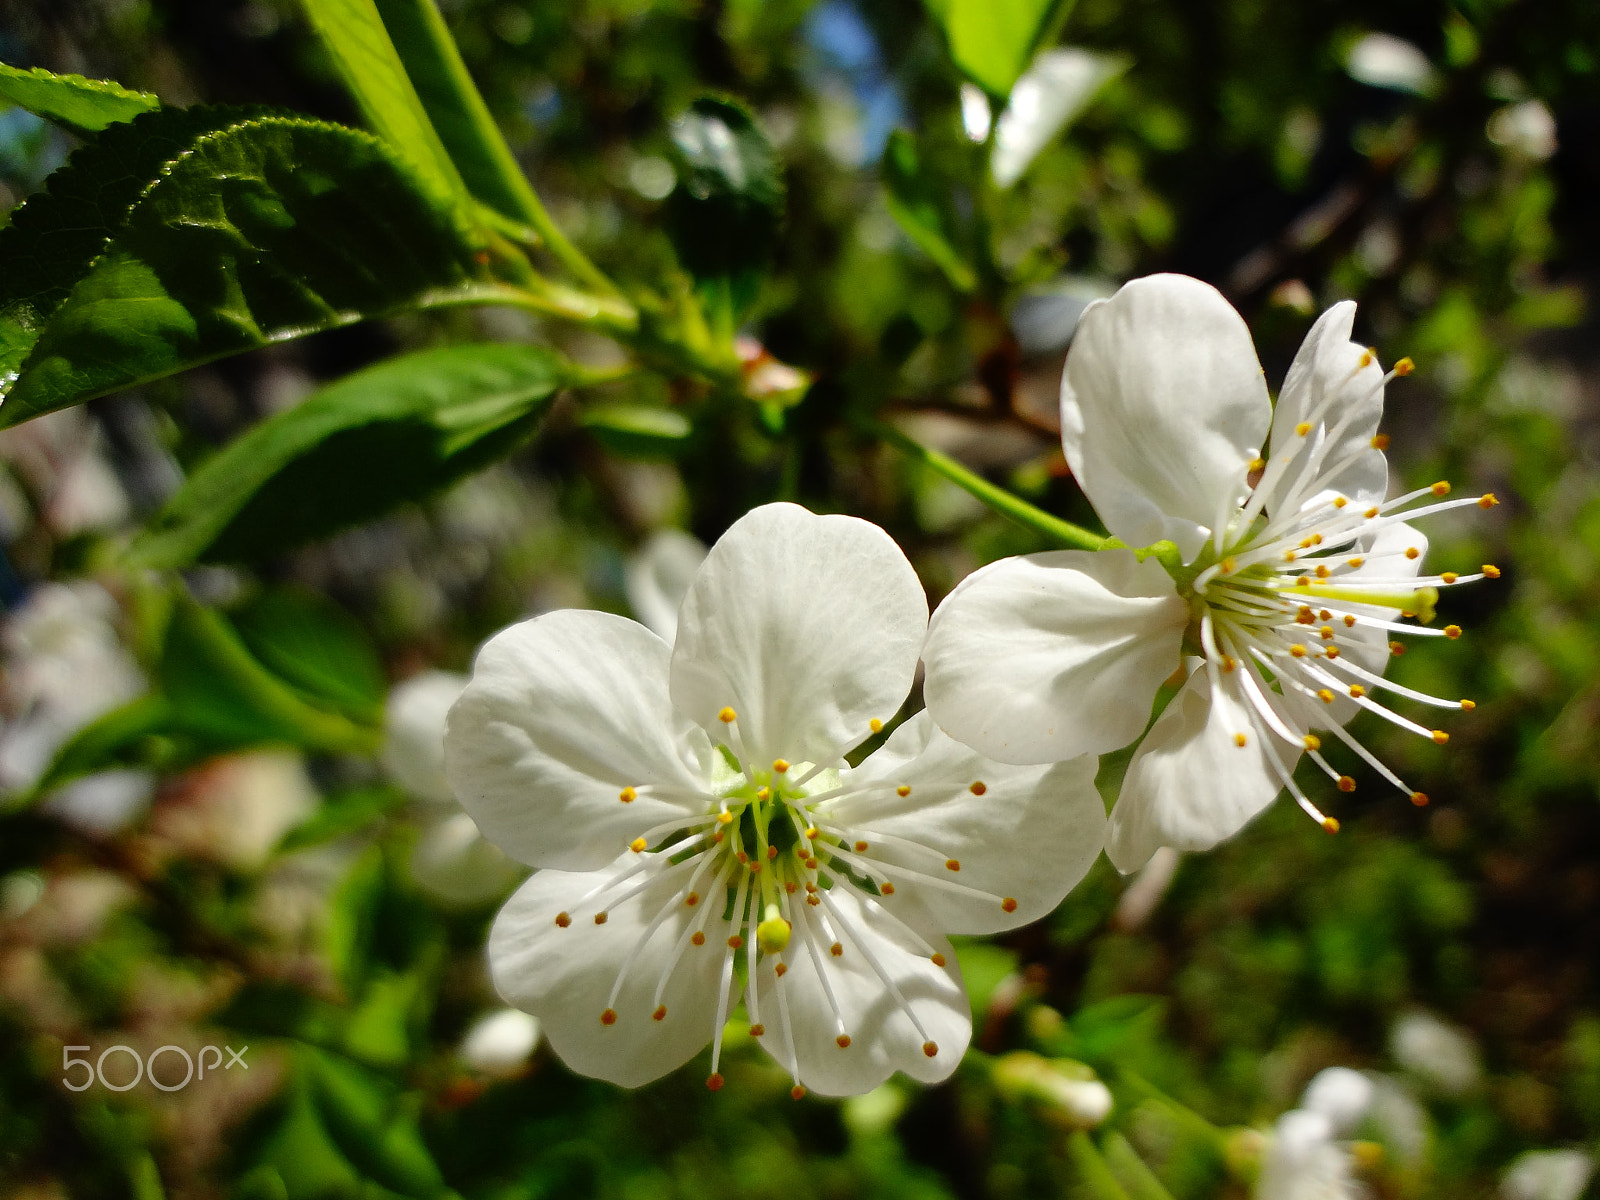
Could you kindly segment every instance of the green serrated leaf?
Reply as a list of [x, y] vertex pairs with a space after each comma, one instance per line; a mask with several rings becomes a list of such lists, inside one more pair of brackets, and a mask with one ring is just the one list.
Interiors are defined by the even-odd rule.
[[165, 109], [110, 127], [79, 149], [46, 181], [45, 188], [19, 205], [0, 234], [0, 319], [0, 395], [4, 394], [9, 378], [18, 372], [44, 325], [122, 227], [152, 181], [202, 135], [269, 114], [267, 110], [236, 108]]
[[787, 193], [778, 156], [745, 108], [728, 99], [701, 97], [673, 122], [671, 133], [679, 179], [666, 207], [669, 229], [680, 261], [723, 312], [725, 323], [731, 325], [753, 300], [776, 241]]
[[[383, 143], [360, 131], [298, 118], [262, 117], [201, 134], [138, 195], [119, 230], [46, 321], [14, 380], [1, 379], [0, 427], [220, 357], [406, 308], [506, 299], [509, 291], [487, 275], [472, 235], [436, 202]], [[51, 279], [58, 287], [67, 272], [54, 268]]]
[[434, 0], [376, 0], [377, 9], [429, 119], [471, 193], [507, 218], [537, 226], [544, 218], [541, 204], [518, 165], [471, 78]]
[[954, 288], [969, 293], [978, 284], [976, 275], [954, 244], [954, 221], [942, 190], [923, 168], [913, 135], [897, 129], [891, 134], [885, 149], [881, 169], [890, 213], [909, 237], [942, 270]]
[[313, 592], [285, 588], [264, 592], [230, 615], [243, 641], [256, 658], [316, 706], [342, 712], [365, 725], [382, 723], [386, 684], [382, 665], [361, 623], [331, 601]]
[[988, 0], [925, 0], [928, 10], [943, 27], [955, 65], [997, 99], [1004, 99], [1051, 31], [1059, 26], [1071, 4], [1071, 0], [1005, 0], [1001, 4]]
[[469, 209], [467, 189], [455, 165], [429, 119], [373, 0], [305, 0], [304, 8], [371, 128], [395, 149], [425, 183], [461, 207], [464, 213]]
[[395, 358], [334, 383], [295, 407], [262, 422], [204, 463], [170, 501], [129, 554], [141, 566], [175, 567], [202, 557], [219, 560], [251, 559], [324, 534], [421, 497], [510, 451], [531, 433], [558, 387], [577, 381], [575, 368], [545, 348], [519, 345], [466, 345], [423, 351]]
[[86, 133], [96, 132], [116, 123], [129, 121], [140, 114], [160, 107], [160, 100], [152, 94], [128, 90], [111, 81], [88, 79], [74, 74], [60, 75], [38, 68], [26, 70], [0, 63], [0, 96], [37, 115]]

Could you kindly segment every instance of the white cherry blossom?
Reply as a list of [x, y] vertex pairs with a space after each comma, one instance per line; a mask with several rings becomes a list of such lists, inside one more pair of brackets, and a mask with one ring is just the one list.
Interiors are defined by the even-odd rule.
[[1113, 536], [1132, 549], [1052, 552], [998, 561], [964, 579], [934, 614], [925, 655], [927, 708], [946, 733], [999, 760], [1026, 764], [1113, 750], [1140, 737], [1164, 680], [1182, 686], [1139, 744], [1111, 818], [1107, 853], [1124, 873], [1141, 867], [1159, 846], [1198, 851], [1234, 833], [1286, 788], [1313, 817], [1334, 830], [1292, 776], [1304, 753], [1345, 792], [1356, 783], [1321, 754], [1325, 732], [1419, 804], [1427, 802], [1343, 728], [1362, 708], [1440, 744], [1448, 734], [1400, 714], [1377, 698], [1384, 691], [1417, 703], [1461, 710], [1471, 701], [1436, 698], [1384, 679], [1388, 658], [1404, 650], [1393, 633], [1458, 638], [1461, 629], [1402, 623], [1405, 617], [1431, 621], [1439, 587], [1499, 575], [1492, 565], [1467, 575], [1419, 573], [1427, 541], [1407, 521], [1449, 508], [1494, 505], [1494, 496], [1450, 498], [1446, 482], [1387, 499], [1386, 439], [1377, 434], [1386, 382], [1411, 370], [1406, 359], [1385, 375], [1373, 352], [1351, 341], [1355, 304], [1336, 304], [1314, 323], [1273, 407], [1244, 321], [1213, 287], [1183, 276], [1159, 275], [1133, 281], [1085, 311], [1066, 364], [1062, 390], [1063, 446], [1072, 471]]
[[1090, 757], [1051, 765], [1005, 766], [946, 737], [924, 713], [910, 718], [855, 767], [844, 756], [883, 731], [910, 692], [928, 614], [917, 575], [887, 534], [867, 522], [775, 503], [749, 512], [712, 548], [683, 601], [673, 647], [642, 625], [611, 614], [563, 609], [508, 628], [487, 642], [449, 719], [446, 766], [456, 795], [491, 840], [537, 870], [497, 916], [488, 945], [492, 975], [503, 997], [537, 1017], [554, 1051], [572, 1070], [635, 1087], [680, 1067], [711, 1042], [709, 1087], [720, 1088], [723, 1028], [740, 995], [758, 1043], [805, 1089], [838, 1096], [866, 1092], [897, 1070], [928, 1083], [948, 1076], [970, 1041], [970, 1012], [947, 933], [989, 933], [1045, 915], [1085, 873], [1102, 846], [1105, 819]]

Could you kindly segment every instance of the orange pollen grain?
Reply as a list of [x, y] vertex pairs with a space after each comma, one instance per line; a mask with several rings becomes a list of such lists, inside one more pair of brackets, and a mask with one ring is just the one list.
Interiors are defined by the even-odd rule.
[[900, 785], [896, 790], [897, 795], [903, 798], [909, 796], [912, 790], [910, 786], [906, 785]]
[[1319, 614], [1320, 620], [1327, 621], [1332, 618], [1332, 613], [1326, 609], [1322, 609]]
[[815, 825], [807, 828], [805, 835], [808, 840], [813, 840], [819, 836], [820, 831]]
[[816, 870], [819, 864], [819, 860], [814, 857], [807, 858], [804, 865], [807, 869]]
[[1300, 605], [1297, 613], [1296, 622], [1309, 625], [1314, 623], [1315, 619], [1315, 615], [1313, 609], [1307, 605]]

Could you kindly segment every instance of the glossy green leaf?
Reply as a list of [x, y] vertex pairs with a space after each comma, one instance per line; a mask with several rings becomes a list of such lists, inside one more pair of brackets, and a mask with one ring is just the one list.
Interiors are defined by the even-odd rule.
[[[295, 118], [257, 117], [202, 135], [139, 194], [118, 231], [45, 321], [0, 406], [0, 427], [226, 355], [406, 308], [505, 298], [506, 290], [488, 276], [470, 235], [418, 185], [414, 176], [379, 140], [356, 130]], [[53, 291], [70, 271], [54, 254], [45, 273]], [[13, 341], [32, 332], [20, 320], [8, 326]]]
[[223, 560], [252, 559], [371, 517], [429, 493], [509, 452], [530, 435], [558, 387], [580, 380], [575, 369], [545, 348], [519, 345], [465, 345], [419, 352], [389, 360], [327, 387], [295, 407], [265, 420], [205, 462], [174, 496], [130, 554], [140, 565], [174, 567], [203, 558]]
[[953, 59], [958, 68], [995, 97], [1003, 99], [1027, 67], [1035, 52], [1064, 18], [1072, 0], [925, 0], [928, 9], [944, 29]]
[[543, 219], [543, 208], [501, 134], [467, 69], [434, 0], [376, 0], [376, 7], [432, 125], [471, 193], [507, 218], [535, 225]]
[[976, 273], [956, 248], [953, 218], [943, 190], [926, 173], [921, 163], [913, 135], [897, 129], [891, 135], [885, 149], [881, 167], [890, 213], [913, 242], [936, 263], [957, 290], [966, 292], [976, 288]]
[[418, 1131], [415, 1103], [380, 1077], [347, 1061], [305, 1046], [297, 1048], [297, 1069], [305, 1072], [318, 1116], [339, 1151], [359, 1170], [370, 1179], [407, 1197], [433, 1197], [445, 1192], [444, 1180]]
[[219, 746], [237, 747], [277, 742], [313, 749], [369, 752], [376, 744], [378, 731], [307, 703], [292, 687], [257, 660], [225, 616], [181, 594], [174, 609], [157, 673], [175, 727], [207, 739]]
[[244, 643], [260, 661], [314, 705], [339, 711], [365, 724], [381, 724], [387, 683], [378, 655], [360, 623], [333, 602], [313, 592], [290, 589], [276, 589], [258, 595], [230, 615]]
[[17, 802], [22, 806], [64, 784], [87, 774], [116, 767], [152, 765], [151, 760], [162, 760], [163, 755], [151, 752], [150, 741], [166, 734], [171, 724], [171, 708], [160, 694], [148, 694], [111, 710], [85, 726], [63, 744], [35, 785]]
[[606, 404], [585, 408], [579, 421], [604, 445], [615, 453], [630, 457], [648, 457], [671, 456], [681, 451], [692, 432], [692, 426], [685, 414], [673, 409], [631, 404]]
[[7, 379], [19, 370], [43, 327], [121, 228], [151, 182], [201, 137], [268, 114], [265, 110], [234, 108], [163, 109], [123, 124], [113, 125], [78, 150], [46, 182], [44, 190], [28, 198], [12, 212], [10, 222], [0, 230], [0, 324], [0, 395], [4, 394]]
[[702, 96], [672, 123], [671, 133], [679, 180], [667, 203], [668, 227], [683, 266], [736, 317], [754, 298], [774, 246], [785, 204], [785, 184], [777, 155], [746, 109], [728, 100]]
[[160, 100], [152, 94], [125, 89], [112, 81], [88, 79], [78, 75], [59, 75], [37, 68], [26, 70], [0, 63], [0, 97], [37, 115], [86, 133], [96, 132], [116, 123], [129, 121], [140, 114], [160, 107]]
[[468, 193], [462, 178], [429, 119], [373, 0], [305, 0], [304, 8], [371, 128], [398, 153], [424, 183], [466, 210]]

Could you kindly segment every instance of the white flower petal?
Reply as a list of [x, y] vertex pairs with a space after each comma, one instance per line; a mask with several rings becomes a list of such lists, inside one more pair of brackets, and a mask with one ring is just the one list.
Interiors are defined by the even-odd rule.
[[470, 684], [450, 713], [445, 743], [447, 773], [456, 796], [489, 839], [528, 865], [596, 869], [647, 828], [680, 815], [703, 813], [703, 803], [643, 794], [627, 804], [618, 800], [623, 789], [651, 786], [703, 792], [710, 775], [712, 751], [702, 731], [673, 711], [667, 688], [669, 647], [643, 626], [619, 616], [584, 610], [561, 610], [503, 629], [480, 650]]
[[1188, 562], [1198, 552], [1225, 502], [1243, 498], [1248, 464], [1258, 454], [1272, 417], [1270, 402], [1246, 324], [1230, 304], [1212, 286], [1180, 275], [1155, 275], [1126, 283], [1111, 299], [1085, 310], [1066, 361], [1061, 399], [1064, 452], [1077, 479], [1109, 531], [1133, 547], [1171, 539]]
[[400, 683], [390, 690], [385, 711], [385, 740], [380, 754], [383, 767], [398, 785], [412, 795], [442, 805], [455, 805], [444, 768], [444, 736], [447, 714], [468, 683], [467, 675], [428, 669]]
[[1387, 463], [1382, 452], [1369, 446], [1381, 420], [1384, 398], [1383, 371], [1374, 354], [1350, 339], [1357, 305], [1345, 300], [1324, 312], [1308, 333], [1289, 370], [1275, 408], [1272, 422], [1271, 451], [1276, 455], [1304, 442], [1283, 479], [1292, 486], [1319, 441], [1315, 435], [1302, 439], [1294, 432], [1302, 422], [1321, 423], [1330, 434], [1339, 429], [1338, 436], [1320, 450], [1322, 472], [1355, 453], [1359, 455], [1350, 465], [1328, 476], [1320, 473], [1314, 485], [1302, 486], [1296, 509], [1339, 493], [1360, 503], [1374, 503], [1382, 500], [1387, 484]]
[[[1206, 850], [1237, 831], [1272, 802], [1283, 786], [1248, 715], [1247, 700], [1226, 683], [1220, 691], [1212, 688], [1206, 669], [1194, 671], [1151, 729], [1130, 764], [1109, 821], [1107, 854], [1119, 871], [1129, 873], [1144, 865], [1159, 846], [1182, 850]], [[1271, 734], [1281, 763], [1292, 772], [1302, 748]], [[1246, 733], [1246, 746], [1236, 745], [1238, 733]]]
[[[847, 935], [834, 915], [826, 917], [840, 938], [841, 954], [834, 957], [820, 921], [828, 909], [794, 904], [796, 929], [783, 959], [788, 969], [781, 980], [775, 977], [773, 959], [764, 960], [756, 972], [758, 1008], [767, 1031], [760, 1041], [780, 1064], [790, 1069], [789, 1049], [783, 1041], [776, 988], [785, 989], [801, 1083], [814, 1092], [835, 1097], [868, 1092], [897, 1070], [927, 1084], [942, 1081], [958, 1066], [971, 1038], [971, 1014], [951, 945], [941, 936], [926, 937], [928, 943], [948, 964], [938, 968], [907, 932], [850, 884], [830, 888], [827, 898], [842, 918]], [[868, 952], [889, 976], [923, 1027], [920, 1033], [866, 958]], [[851, 1044], [842, 1049], [836, 1042], [839, 1031], [829, 993], [819, 982], [817, 963], [821, 963]], [[934, 1042], [938, 1053], [931, 1057], [924, 1052], [924, 1041]], [[803, 942], [812, 937], [815, 955]]]
[[[950, 933], [981, 934], [1019, 926], [1049, 913], [1084, 876], [1103, 848], [1106, 820], [1103, 802], [1094, 784], [1097, 760], [1087, 755], [1049, 766], [1011, 766], [987, 759], [940, 731], [926, 710], [911, 718], [842, 782], [848, 786], [875, 780], [911, 788], [903, 798], [890, 788], [845, 798], [821, 811], [825, 820], [847, 827], [870, 847], [861, 856], [990, 893], [991, 899], [918, 884], [914, 875], [888, 871], [896, 891], [880, 902], [917, 925]], [[898, 844], [872, 840], [879, 833], [931, 848], [934, 854], [920, 853]], [[996, 898], [1014, 898], [1016, 910], [1006, 913]], [[961, 863], [957, 874], [943, 868], [945, 859]]]
[[992, 758], [1013, 763], [1044, 763], [1108, 751], [1131, 742], [1144, 729], [1158, 685], [1180, 665], [1180, 638], [1189, 615], [1169, 576], [1153, 558], [1140, 563], [1130, 550], [1061, 551], [1001, 560], [965, 578], [934, 612], [924, 653], [926, 703], [935, 721], [952, 736]]
[[637, 618], [669, 644], [675, 640], [679, 609], [693, 577], [706, 557], [707, 548], [694, 536], [681, 530], [668, 528], [655, 531], [628, 560], [625, 573], [625, 583], [628, 600]]
[[[594, 925], [592, 907], [579, 912], [575, 903], [624, 864], [620, 862], [612, 869], [594, 872], [537, 871], [512, 897], [494, 921], [487, 948], [494, 985], [506, 1001], [536, 1016], [554, 1052], [574, 1072], [635, 1088], [683, 1065], [712, 1039], [722, 955], [715, 937], [704, 947], [688, 946], [678, 960], [662, 999], [667, 1011], [663, 1020], [653, 1020], [653, 996], [675, 946], [696, 912], [676, 899], [685, 877], [680, 874], [658, 880], [633, 899], [610, 910], [606, 924]], [[673, 909], [632, 961], [615, 1004], [616, 1021], [608, 1026], [600, 1021], [618, 974], [653, 918], [669, 905]], [[565, 928], [556, 925], [556, 915], [571, 908], [571, 923]]]
[[879, 527], [849, 516], [817, 516], [794, 504], [768, 504], [746, 514], [717, 541], [691, 585], [680, 613], [670, 686], [676, 706], [720, 738], [726, 736], [717, 714], [726, 706], [737, 712], [737, 737], [757, 761], [780, 757], [796, 761], [830, 761], [869, 736], [869, 721], [893, 717], [910, 689], [927, 623], [926, 597], [914, 571], [894, 541]]

